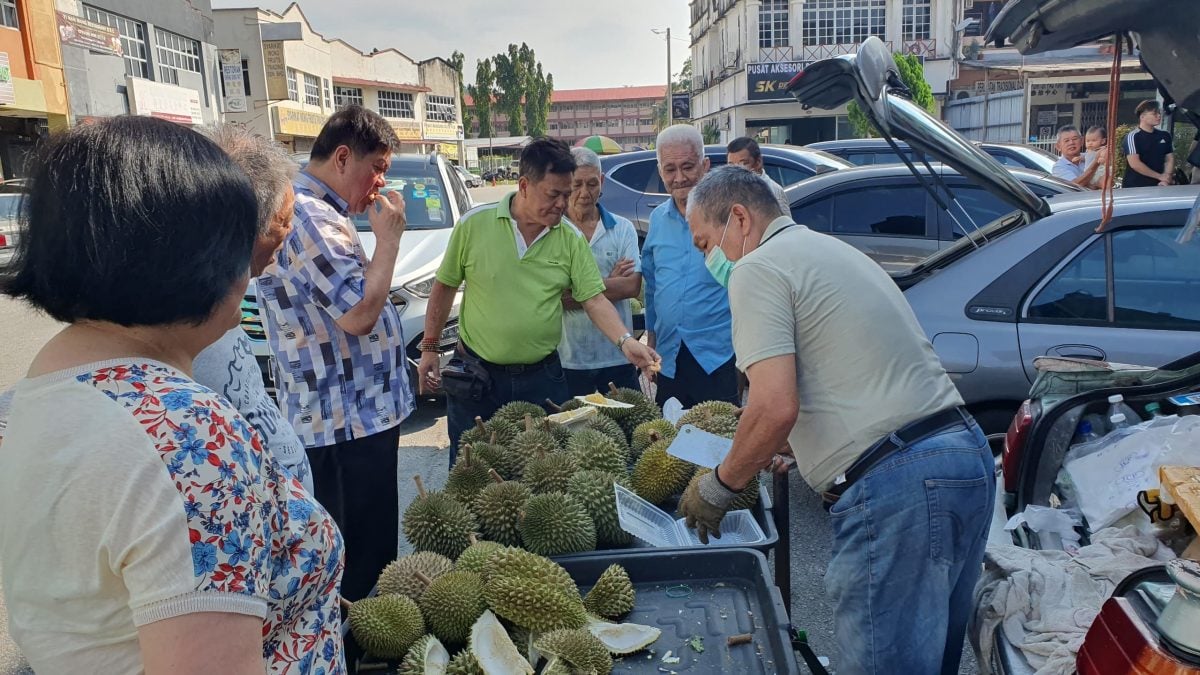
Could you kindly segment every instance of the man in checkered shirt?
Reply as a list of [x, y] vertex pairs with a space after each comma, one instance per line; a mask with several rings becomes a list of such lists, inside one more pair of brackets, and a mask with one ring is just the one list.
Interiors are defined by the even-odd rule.
[[[413, 410], [413, 398], [406, 374], [404, 344], [398, 313], [387, 299], [400, 240], [406, 224], [403, 200], [397, 191], [380, 196], [392, 151], [400, 144], [385, 118], [360, 106], [348, 106], [331, 116], [315, 141], [307, 168], [296, 177], [293, 228], [273, 262], [258, 279], [258, 291], [269, 341], [276, 358], [281, 406], [306, 448], [312, 468], [316, 497], [336, 520], [345, 540], [346, 566], [341, 594], [354, 601], [366, 596], [382, 568], [397, 556], [397, 454], [400, 424]], [[366, 212], [378, 244], [372, 259], [366, 258], [349, 214]]]

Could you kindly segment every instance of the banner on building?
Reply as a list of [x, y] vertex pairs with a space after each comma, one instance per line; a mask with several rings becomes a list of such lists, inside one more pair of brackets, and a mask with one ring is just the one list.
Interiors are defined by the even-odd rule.
[[113, 27], [87, 20], [75, 15], [65, 13], [61, 11], [56, 11], [56, 20], [60, 41], [64, 45], [80, 47], [93, 51], [122, 56], [123, 50], [118, 30]]
[[424, 132], [423, 137], [428, 140], [456, 140], [462, 138], [462, 126], [453, 122], [430, 121], [428, 120], [424, 122]]
[[770, 63], [752, 63], [746, 65], [748, 92], [748, 101], [785, 100], [789, 98], [786, 89], [789, 82], [806, 67], [812, 62], [806, 61], [787, 61]]
[[160, 118], [186, 125], [202, 125], [204, 121], [199, 92], [194, 89], [167, 84], [131, 76], [126, 76], [126, 88], [130, 112], [134, 114]]
[[459, 146], [455, 143], [437, 143], [437, 151], [452, 160], [460, 160], [459, 151]]
[[245, 83], [240, 49], [219, 49], [218, 53], [224, 94], [224, 109], [226, 113], [240, 113], [247, 112], [248, 102], [245, 93]]
[[10, 64], [9, 56], [7, 52], [0, 52], [0, 104], [5, 105], [10, 105], [15, 103], [16, 99]]
[[389, 121], [399, 139], [403, 141], [420, 141], [424, 138], [421, 123], [416, 121], [403, 121], [394, 119]]
[[687, 93], [677, 93], [672, 95], [672, 120], [689, 120], [692, 118], [691, 111], [691, 96]]
[[262, 51], [264, 62], [267, 99], [272, 100], [284, 100], [289, 98], [287, 78], [287, 71], [284, 50], [284, 43], [280, 41], [262, 41]]
[[272, 107], [277, 133], [296, 137], [315, 138], [320, 132], [328, 118], [323, 114], [281, 106]]

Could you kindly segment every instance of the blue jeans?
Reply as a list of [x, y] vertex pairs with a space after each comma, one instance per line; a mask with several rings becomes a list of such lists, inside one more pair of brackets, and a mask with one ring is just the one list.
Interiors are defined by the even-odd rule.
[[985, 436], [976, 424], [960, 424], [893, 454], [851, 485], [830, 510], [833, 533], [833, 555], [825, 577], [826, 592], [834, 607], [835, 633], [841, 651], [838, 675], [868, 673], [957, 674], [965, 631], [973, 603], [973, 590], [979, 577], [995, 496], [994, 462]]

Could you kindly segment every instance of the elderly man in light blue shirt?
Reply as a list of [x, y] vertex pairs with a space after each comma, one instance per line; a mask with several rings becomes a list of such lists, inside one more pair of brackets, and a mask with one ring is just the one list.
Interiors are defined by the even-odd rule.
[[662, 357], [661, 372], [657, 374], [657, 399], [660, 404], [673, 397], [688, 407], [707, 400], [722, 400], [738, 404], [738, 374], [734, 360], [729, 299], [725, 288], [717, 282], [706, 266], [706, 258], [695, 246], [684, 215], [689, 193], [709, 169], [700, 132], [695, 127], [680, 124], [669, 127], [659, 134], [656, 144], [659, 175], [671, 197], [651, 212], [649, 230], [642, 249], [642, 271], [645, 283], [646, 323], [650, 344]]
[[[629, 220], [611, 213], [598, 204], [604, 181], [599, 158], [592, 150], [580, 147], [572, 150], [577, 167], [572, 176], [572, 188], [566, 215], [588, 242], [605, 284], [604, 294], [613, 304], [626, 325], [632, 325], [632, 310], [630, 300], [640, 295], [642, 283], [641, 267], [637, 231]], [[567, 380], [569, 395], [576, 396], [607, 390], [610, 382], [619, 387], [639, 388], [637, 371], [619, 349], [597, 329], [579, 304], [568, 293], [564, 297], [563, 336], [558, 350]]]

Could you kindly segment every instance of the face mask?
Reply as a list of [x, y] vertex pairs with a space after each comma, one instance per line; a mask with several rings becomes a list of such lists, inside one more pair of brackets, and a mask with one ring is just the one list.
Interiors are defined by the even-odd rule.
[[[721, 247], [729, 226], [729, 219], [727, 219], [720, 243], [707, 254], [705, 260], [706, 267], [715, 280], [723, 287], [727, 288], [735, 263], [729, 260]], [[745, 241], [743, 241], [743, 255], [744, 257]]]

